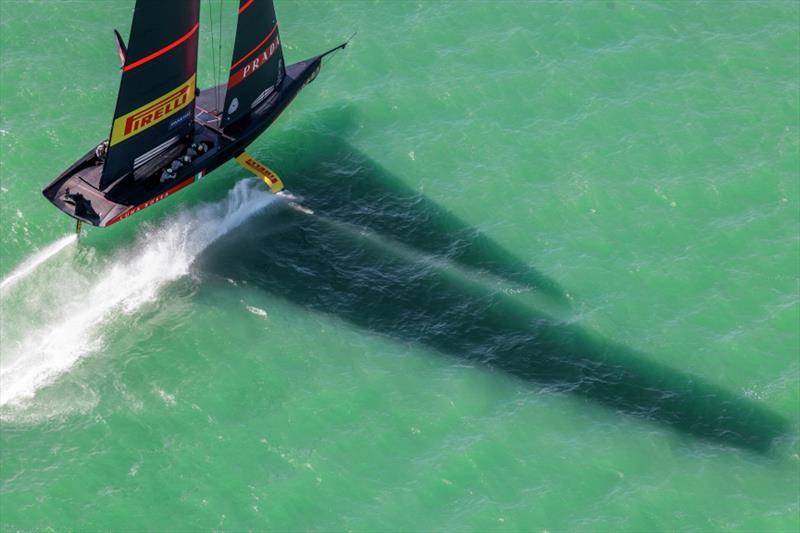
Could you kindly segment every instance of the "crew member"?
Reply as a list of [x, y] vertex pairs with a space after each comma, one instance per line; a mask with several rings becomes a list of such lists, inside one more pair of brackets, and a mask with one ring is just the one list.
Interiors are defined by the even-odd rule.
[[108, 148], [108, 141], [104, 141], [96, 147], [95, 152], [96, 157], [102, 161], [104, 161], [106, 157]]

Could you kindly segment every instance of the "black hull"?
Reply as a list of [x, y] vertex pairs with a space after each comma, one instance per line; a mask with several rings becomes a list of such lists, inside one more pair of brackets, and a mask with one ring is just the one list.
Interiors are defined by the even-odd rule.
[[[218, 128], [221, 102], [224, 101], [225, 85], [204, 89], [198, 98], [193, 131], [191, 135], [140, 168], [102, 189], [99, 185], [103, 166], [93, 149], [42, 190], [47, 199], [66, 214], [76, 219], [98, 227], [106, 227], [132, 215], [179, 191], [238, 155], [272, 124], [305, 85], [312, 81], [321, 64], [322, 55], [317, 57], [288, 66], [285, 77], [278, 89], [242, 119], [222, 130]], [[205, 142], [210, 148], [207, 152], [198, 156], [175, 172], [175, 178], [161, 182], [163, 168], [183, 153], [190, 144]]]

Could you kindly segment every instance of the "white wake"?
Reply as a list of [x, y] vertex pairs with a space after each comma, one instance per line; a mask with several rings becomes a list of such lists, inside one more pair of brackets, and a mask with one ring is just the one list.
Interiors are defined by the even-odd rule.
[[76, 241], [77, 236], [74, 234], [63, 237], [52, 243], [40, 251], [32, 255], [28, 258], [10, 274], [0, 282], [0, 294], [14, 286], [18, 282], [32, 274], [38, 267], [48, 260], [52, 258], [65, 248]]
[[[98, 270], [89, 274], [72, 272], [73, 276], [83, 277], [66, 284], [62, 275], [40, 281], [50, 287], [37, 287], [37, 291], [59, 295], [38, 304], [39, 308], [50, 304], [45, 322], [31, 324], [12, 342], [3, 342], [0, 346], [0, 406], [18, 406], [33, 397], [43, 387], [51, 383], [66, 372], [85, 356], [104, 350], [103, 329], [108, 323], [137, 310], [144, 304], [157, 298], [160, 290], [168, 283], [187, 274], [193, 261], [211, 243], [276, 199], [253, 179], [237, 183], [222, 202], [203, 205], [181, 212], [165, 223], [141, 234], [131, 251], [120, 253]], [[14, 292], [5, 290], [4, 296]]]

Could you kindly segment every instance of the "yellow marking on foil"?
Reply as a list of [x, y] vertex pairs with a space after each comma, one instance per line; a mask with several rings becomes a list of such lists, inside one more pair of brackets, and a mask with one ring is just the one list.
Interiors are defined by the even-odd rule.
[[282, 190], [284, 186], [278, 175], [273, 171], [261, 163], [254, 159], [251, 155], [246, 152], [243, 152], [235, 158], [238, 163], [263, 180], [269, 187], [274, 194]]

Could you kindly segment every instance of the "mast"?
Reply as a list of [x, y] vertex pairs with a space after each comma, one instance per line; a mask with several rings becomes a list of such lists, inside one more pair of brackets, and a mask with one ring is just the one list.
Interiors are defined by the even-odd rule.
[[282, 50], [274, 7], [272, 0], [240, 0], [236, 35], [225, 99], [224, 112], [221, 123], [223, 127], [243, 117], [275, 92], [283, 79], [285, 72]]
[[137, 0], [134, 13], [106, 158], [99, 188], [104, 188], [120, 177], [146, 162], [191, 132], [193, 125], [199, 26], [199, 0], [164, 1], [160, 0]]

